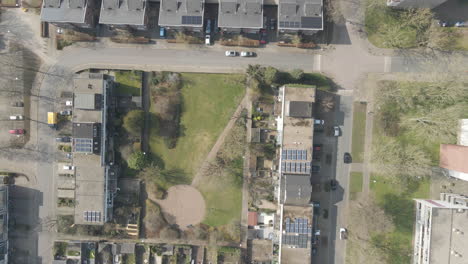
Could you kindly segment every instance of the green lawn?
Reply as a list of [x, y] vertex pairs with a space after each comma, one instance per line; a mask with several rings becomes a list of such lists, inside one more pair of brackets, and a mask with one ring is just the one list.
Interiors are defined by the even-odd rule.
[[366, 115], [367, 104], [358, 102], [354, 102], [353, 120], [352, 141], [352, 148], [351, 155], [352, 153], [353, 162], [358, 163], [362, 163], [363, 159], [365, 140]]
[[351, 172], [350, 175], [350, 184], [349, 188], [350, 194], [350, 198], [351, 200], [355, 200], [357, 198], [357, 194], [361, 192], [362, 192], [363, 180], [363, 176], [362, 172]]
[[390, 263], [397, 264], [410, 263], [411, 258], [414, 217], [414, 198], [429, 198], [430, 193], [430, 180], [421, 181], [413, 180], [408, 180], [404, 183], [398, 182], [391, 182], [380, 176], [376, 175], [371, 175], [371, 180], [370, 187], [375, 195], [378, 204], [391, 219], [395, 227], [394, 231], [386, 233], [381, 233], [375, 234], [372, 238], [372, 242], [375, 246], [383, 251]]
[[156, 131], [152, 131], [150, 137], [150, 147], [153, 153], [162, 159], [166, 169], [181, 169], [186, 173], [191, 180], [201, 163], [228, 122], [243, 96], [245, 91], [242, 75], [216, 74], [182, 73], [182, 78], [183, 86], [181, 90], [183, 99], [182, 108], [181, 124], [182, 132], [175, 148], [169, 150], [164, 143], [162, 138], [158, 136]]
[[135, 96], [140, 96], [141, 94], [142, 78], [142, 72], [140, 71], [116, 71], [115, 74], [116, 87], [116, 93], [119, 94], [127, 94]]
[[452, 30], [455, 30], [459, 32], [460, 34], [455, 43], [455, 45], [454, 49], [468, 51], [468, 28], [455, 28]]

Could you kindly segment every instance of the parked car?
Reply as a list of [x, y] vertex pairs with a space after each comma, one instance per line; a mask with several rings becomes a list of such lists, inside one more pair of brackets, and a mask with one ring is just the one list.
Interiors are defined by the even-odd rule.
[[208, 33], [205, 37], [205, 44], [207, 45], [211, 45], [211, 37]]
[[440, 21], [438, 22], [439, 26], [444, 27], [451, 27], [452, 25], [452, 23], [445, 21]]
[[73, 106], [73, 102], [68, 100], [65, 102], [66, 107], [67, 106]]
[[344, 154], [344, 163], [348, 164], [351, 163], [352, 163], [352, 157], [350, 153], [346, 152]]
[[315, 216], [316, 215], [319, 216], [320, 214], [320, 202], [316, 201], [313, 201], [312, 204], [313, 208], [313, 212]]
[[58, 112], [61, 114], [59, 115], [67, 116], [72, 115], [72, 111], [70, 110], [65, 110]]
[[335, 179], [331, 179], [333, 180], [330, 180], [330, 189], [334, 191], [335, 190], [337, 189], [338, 184], [336, 180]]
[[334, 136], [337, 137], [341, 135], [341, 131], [339, 126], [334, 126], [333, 129]]
[[9, 132], [10, 134], [19, 135], [25, 134], [25, 130], [23, 129], [13, 129], [9, 130]]
[[320, 166], [316, 165], [312, 165], [311, 168], [312, 173], [318, 173], [320, 170]]
[[465, 22], [456, 22], [455, 25], [455, 27], [465, 27], [466, 26]]
[[56, 30], [57, 34], [62, 34], [64, 30], [62, 28], [58, 27]]
[[73, 158], [72, 157], [72, 154], [70, 153], [66, 153], [66, 157], [69, 159]]
[[15, 102], [14, 101], [11, 105], [14, 107], [23, 107], [24, 105], [24, 103], [19, 101]]
[[209, 18], [206, 23], [205, 33], [210, 34], [211, 32], [211, 21]]
[[266, 44], [267, 42], [267, 33], [265, 29], [261, 29], [260, 32], [260, 43], [262, 44]]
[[66, 136], [62, 136], [64, 137], [56, 137], [56, 142], [71, 142], [71, 138]]
[[324, 120], [316, 119], [314, 119], [314, 125], [324, 125]]
[[166, 29], [164, 27], [160, 27], [160, 31], [159, 32], [160, 38], [165, 38], [166, 36]]
[[238, 52], [236, 51], [226, 51], [225, 54], [225, 56], [229, 57], [233, 57], [238, 56]]
[[63, 165], [63, 169], [66, 170], [74, 170], [75, 168], [75, 166], [69, 165]]
[[315, 256], [317, 255], [317, 248], [316, 247], [312, 247], [312, 255]]
[[242, 51], [240, 54], [241, 57], [255, 57], [256, 55], [256, 53], [255, 52], [247, 51]]
[[276, 19], [271, 19], [269, 25], [270, 30], [275, 30], [276, 28]]
[[341, 228], [339, 229], [340, 233], [340, 240], [346, 240], [348, 236], [348, 233], [346, 228]]
[[8, 119], [13, 120], [22, 120], [25, 118], [21, 115], [13, 115], [8, 117], [10, 118]]
[[321, 144], [314, 144], [313, 146], [312, 159], [318, 161], [320, 161], [321, 158], [322, 146]]

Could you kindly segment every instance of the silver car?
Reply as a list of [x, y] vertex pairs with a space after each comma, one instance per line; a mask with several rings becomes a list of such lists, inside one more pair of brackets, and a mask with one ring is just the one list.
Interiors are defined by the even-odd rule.
[[230, 57], [234, 57], [238, 56], [238, 52], [236, 51], [226, 51], [225, 54], [225, 56]]

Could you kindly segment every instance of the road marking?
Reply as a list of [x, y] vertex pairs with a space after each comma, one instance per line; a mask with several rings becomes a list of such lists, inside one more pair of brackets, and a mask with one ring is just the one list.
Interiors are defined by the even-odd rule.
[[313, 67], [314, 71], [321, 72], [321, 59], [322, 55], [320, 54], [318, 54], [314, 56], [314, 63]]
[[392, 58], [387, 56], [385, 56], [384, 59], [384, 72], [387, 73], [391, 71], [391, 66]]

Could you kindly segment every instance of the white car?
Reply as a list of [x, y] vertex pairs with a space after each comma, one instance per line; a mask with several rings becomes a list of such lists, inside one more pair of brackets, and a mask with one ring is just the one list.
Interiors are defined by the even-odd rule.
[[333, 127], [334, 131], [333, 129], [334, 133], [334, 136], [337, 137], [341, 135], [341, 131], [339, 126], [335, 126]]
[[247, 51], [242, 51], [240, 54], [241, 57], [254, 57], [257, 55], [253, 52]]
[[13, 115], [8, 118], [11, 120], [23, 120], [24, 119], [22, 115]]
[[67, 106], [72, 106], [73, 104], [73, 102], [71, 101], [66, 101], [65, 104]]
[[56, 32], [59, 34], [62, 34], [63, 33], [63, 29], [61, 28], [57, 28]]
[[211, 36], [210, 35], [206, 35], [205, 38], [205, 44], [207, 45], [211, 45]]
[[74, 170], [75, 168], [75, 166], [68, 165], [64, 165], [63, 168], [65, 170]]
[[340, 228], [340, 240], [346, 240], [348, 236], [347, 229], [345, 228]]
[[230, 57], [234, 57], [238, 56], [238, 52], [236, 51], [226, 51], [225, 54], [225, 56]]

